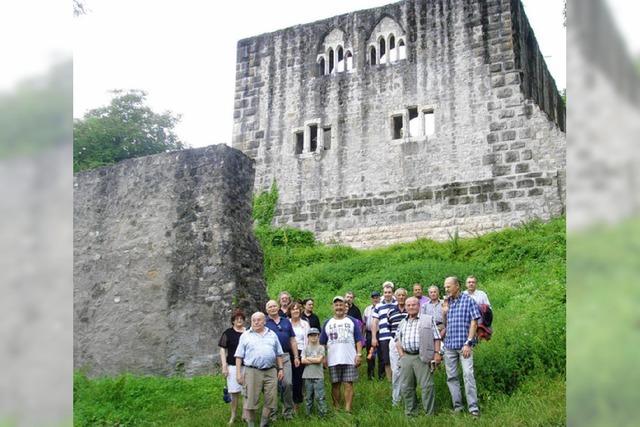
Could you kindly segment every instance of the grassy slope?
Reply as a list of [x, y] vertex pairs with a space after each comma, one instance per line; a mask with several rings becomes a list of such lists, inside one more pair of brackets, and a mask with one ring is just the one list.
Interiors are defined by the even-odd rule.
[[[342, 247], [266, 248], [265, 253], [270, 296], [286, 289], [299, 298], [314, 297], [320, 318], [330, 316], [330, 298], [351, 288], [360, 296], [358, 302], [363, 309], [367, 294], [387, 279], [406, 287], [416, 282], [441, 284], [446, 276], [475, 274], [480, 278], [480, 287], [488, 292], [494, 308], [494, 338], [478, 347], [475, 353], [476, 376], [483, 415], [476, 425], [560, 425], [565, 423], [565, 393], [564, 386], [565, 364], [565, 221], [558, 219], [546, 224], [534, 222], [515, 230], [507, 230], [473, 239], [440, 243], [424, 240], [383, 249], [360, 251]], [[112, 379], [88, 380], [78, 373], [75, 383], [75, 420], [77, 425], [182, 425], [187, 426], [222, 425], [229, 409], [221, 400], [222, 377], [216, 376], [191, 379], [137, 378], [128, 376]], [[363, 380], [356, 385], [356, 402], [353, 415], [338, 413], [329, 420], [308, 419], [302, 417], [287, 425], [323, 426], [353, 426], [421, 425], [426, 419], [406, 420], [401, 411], [390, 407], [390, 389], [388, 383]], [[437, 406], [436, 422], [446, 425], [464, 425], [471, 420], [466, 416], [455, 416], [449, 413], [450, 401], [443, 370], [436, 374]]]

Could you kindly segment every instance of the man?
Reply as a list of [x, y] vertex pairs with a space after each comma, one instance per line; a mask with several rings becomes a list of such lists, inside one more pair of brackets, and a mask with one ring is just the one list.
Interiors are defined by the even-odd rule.
[[290, 317], [289, 315], [289, 311], [291, 304], [291, 296], [287, 291], [283, 291], [279, 293], [278, 297], [278, 301], [280, 305], [280, 307], [278, 313], [281, 317]]
[[399, 354], [395, 345], [393, 344], [396, 331], [399, 325], [408, 315], [405, 304], [408, 294], [405, 288], [398, 288], [394, 294], [398, 304], [389, 312], [388, 317], [389, 327], [392, 337], [390, 342], [389, 351], [390, 366], [392, 373], [392, 405], [396, 406], [400, 404], [401, 396], [401, 386], [399, 360]]
[[[244, 408], [248, 426], [253, 427], [255, 422], [255, 415], [258, 405], [261, 391], [264, 390], [264, 402], [261, 419], [260, 426], [268, 425], [269, 417], [272, 411], [277, 411], [277, 383], [283, 379], [283, 351], [277, 336], [269, 329], [265, 327], [265, 314], [256, 311], [251, 317], [251, 327], [241, 335], [235, 355], [237, 382], [244, 387], [245, 393]], [[244, 362], [245, 369], [241, 370]]]
[[[421, 390], [423, 408], [427, 415], [433, 415], [435, 411], [435, 392], [433, 370], [441, 361], [441, 340], [433, 316], [425, 314], [420, 314], [419, 300], [414, 297], [409, 297], [406, 302], [408, 317], [401, 322], [396, 333], [395, 344], [400, 356], [400, 370], [402, 390], [405, 406], [405, 415], [410, 416], [417, 416], [416, 391], [416, 385], [420, 386]], [[434, 368], [429, 367], [433, 363]]]
[[[277, 336], [284, 352], [283, 359], [284, 377], [281, 381], [283, 406], [283, 415], [285, 419], [292, 419], [294, 410], [292, 384], [292, 374], [291, 359], [293, 358], [295, 367], [298, 367], [300, 363], [294, 329], [289, 320], [285, 317], [280, 316], [279, 312], [278, 303], [274, 300], [269, 300], [266, 305], [266, 309], [268, 316], [266, 323], [266, 327], [273, 331]], [[273, 411], [271, 415], [271, 419], [275, 419], [277, 411]]]
[[317, 315], [313, 312], [314, 306], [314, 299], [310, 298], [303, 301], [303, 305], [304, 309], [301, 315], [302, 319], [307, 321], [311, 328], [316, 328], [320, 331], [321, 325], [320, 321]]
[[373, 309], [380, 301], [380, 294], [378, 291], [374, 291], [370, 294], [372, 303], [364, 309], [364, 320], [365, 330], [367, 358], [367, 371], [368, 379], [370, 380], [374, 379], [376, 359], [378, 360], [378, 375], [379, 379], [384, 379], [384, 365], [381, 363], [378, 349], [372, 347], [372, 331], [371, 331], [373, 319]]
[[416, 282], [413, 286], [413, 296], [417, 298], [421, 307], [426, 303], [430, 300], [429, 299], [423, 295], [423, 289], [421, 284]]
[[437, 326], [441, 336], [444, 336], [444, 327], [442, 311], [442, 302], [439, 297], [439, 287], [433, 285], [428, 288], [428, 293], [429, 301], [423, 305], [421, 305], [420, 312], [423, 314], [427, 314], [434, 317]]
[[362, 348], [360, 331], [354, 319], [346, 315], [345, 299], [341, 296], [337, 296], [332, 299], [334, 316], [325, 322], [320, 338], [320, 343], [327, 346], [327, 365], [329, 369], [332, 386], [332, 398], [334, 406], [338, 410], [342, 399], [341, 390], [344, 385], [344, 407], [346, 412], [351, 412], [354, 392], [353, 383], [359, 378], [357, 369], [361, 362], [361, 352]]
[[347, 315], [359, 320], [362, 321], [362, 315], [360, 309], [354, 304], [355, 295], [353, 291], [348, 291], [345, 295], [345, 301], [348, 308]]
[[457, 277], [448, 277], [443, 284], [448, 297], [443, 304], [443, 314], [446, 326], [446, 334], [444, 342], [445, 348], [445, 364], [447, 375], [447, 384], [451, 394], [454, 411], [461, 412], [463, 407], [458, 376], [458, 361], [462, 367], [467, 405], [472, 416], [476, 417], [480, 415], [477, 399], [476, 385], [473, 370], [473, 339], [475, 335], [478, 321], [480, 314], [477, 303], [468, 295], [461, 292], [460, 283]]
[[388, 380], [392, 380], [392, 374], [389, 355], [389, 345], [391, 338], [391, 333], [388, 322], [388, 314], [396, 306], [396, 301], [393, 295], [393, 291], [394, 285], [390, 282], [383, 283], [383, 300], [374, 307], [373, 311], [372, 334], [372, 346], [381, 348], [379, 352], [381, 362], [384, 366], [386, 376]]
[[477, 289], [477, 278], [474, 276], [469, 276], [466, 280], [466, 288], [468, 289], [463, 292], [470, 296], [478, 305], [485, 304], [491, 306], [487, 295], [484, 291]]

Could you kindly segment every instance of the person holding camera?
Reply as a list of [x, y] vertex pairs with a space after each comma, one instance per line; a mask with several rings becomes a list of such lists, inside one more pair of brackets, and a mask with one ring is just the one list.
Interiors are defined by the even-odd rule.
[[416, 297], [409, 297], [405, 303], [408, 317], [402, 320], [398, 326], [395, 337], [395, 345], [399, 355], [400, 375], [401, 390], [407, 416], [417, 416], [416, 385], [421, 387], [423, 409], [427, 415], [433, 415], [435, 411], [435, 400], [434, 371], [436, 366], [442, 362], [441, 347], [441, 339], [433, 316], [426, 314], [420, 314], [420, 303]]

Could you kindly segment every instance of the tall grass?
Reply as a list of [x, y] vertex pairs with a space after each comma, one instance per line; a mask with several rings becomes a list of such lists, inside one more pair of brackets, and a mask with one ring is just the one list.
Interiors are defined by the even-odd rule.
[[[269, 295], [273, 296], [285, 289], [298, 298], [313, 297], [316, 301], [316, 311], [321, 318], [329, 318], [331, 297], [353, 289], [361, 310], [367, 304], [370, 291], [379, 290], [383, 281], [390, 280], [400, 286], [410, 287], [415, 282], [442, 285], [445, 276], [456, 275], [462, 278], [470, 274], [478, 275], [480, 287], [488, 293], [494, 310], [494, 335], [491, 341], [481, 343], [474, 351], [476, 377], [482, 415], [473, 425], [502, 425], [543, 426], [564, 424], [566, 339], [565, 322], [565, 220], [561, 218], [547, 223], [535, 221], [519, 227], [475, 238], [440, 243], [426, 240], [379, 249], [361, 251], [339, 246], [325, 246], [309, 242], [293, 245], [272, 244], [262, 239]], [[150, 425], [177, 426], [223, 425], [228, 417], [228, 407], [221, 400], [223, 378], [215, 375], [190, 379], [122, 376], [117, 378], [89, 379], [78, 372], [74, 385], [75, 423], [80, 426]], [[385, 381], [370, 381], [362, 379], [356, 384], [356, 397], [353, 415], [337, 412], [326, 420], [300, 416], [286, 426], [406, 426], [425, 425], [426, 416], [406, 420], [401, 409], [390, 407], [390, 385]], [[457, 416], [450, 413], [451, 404], [443, 370], [436, 374], [437, 411], [433, 425], [466, 425], [472, 421], [468, 416]], [[366, 378], [365, 368], [361, 367], [359, 377]]]

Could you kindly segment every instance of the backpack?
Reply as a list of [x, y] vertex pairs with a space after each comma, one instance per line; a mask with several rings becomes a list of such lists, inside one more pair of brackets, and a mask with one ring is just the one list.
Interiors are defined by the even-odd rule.
[[477, 332], [476, 331], [478, 340], [490, 340], [493, 332], [491, 328], [493, 317], [492, 309], [489, 305], [485, 304], [479, 304], [479, 308], [481, 317], [478, 323]]

